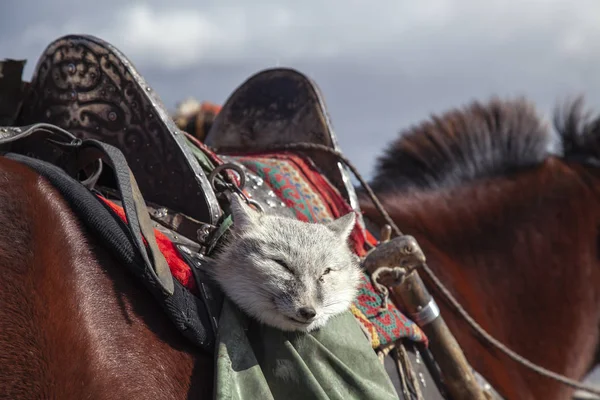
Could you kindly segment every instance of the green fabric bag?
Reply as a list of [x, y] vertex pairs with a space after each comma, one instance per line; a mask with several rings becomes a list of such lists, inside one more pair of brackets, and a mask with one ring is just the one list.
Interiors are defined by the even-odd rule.
[[356, 321], [353, 315], [348, 311], [332, 319], [322, 328], [309, 334], [281, 331], [256, 322], [245, 315], [232, 303], [226, 299], [221, 313], [216, 351], [215, 400], [262, 399], [289, 400], [302, 399], [329, 399], [334, 400], [373, 399], [382, 400], [399, 398], [385, 370]]

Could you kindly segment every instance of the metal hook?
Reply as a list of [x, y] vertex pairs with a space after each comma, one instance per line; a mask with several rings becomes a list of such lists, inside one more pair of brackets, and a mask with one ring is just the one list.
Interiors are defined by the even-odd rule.
[[259, 203], [254, 200], [248, 198], [243, 192], [247, 179], [244, 171], [239, 165], [232, 163], [225, 163], [218, 166], [209, 174], [208, 179], [213, 189], [217, 192], [220, 190], [215, 186], [217, 175], [223, 171], [229, 169], [235, 171], [238, 175], [240, 179], [239, 186], [232, 183], [225, 182], [224, 185], [226, 189], [224, 190], [229, 190], [230, 192], [238, 194], [248, 205], [252, 206], [260, 212], [264, 214], [264, 209]]
[[226, 163], [219, 165], [212, 170], [208, 177], [209, 181], [213, 190], [217, 191], [219, 190], [215, 185], [217, 176], [221, 171], [229, 169], [235, 171], [238, 175], [240, 179], [240, 185], [235, 185], [226, 183], [226, 186], [234, 186], [241, 191], [245, 187], [246, 181], [246, 176], [242, 168], [236, 164], [230, 163]]

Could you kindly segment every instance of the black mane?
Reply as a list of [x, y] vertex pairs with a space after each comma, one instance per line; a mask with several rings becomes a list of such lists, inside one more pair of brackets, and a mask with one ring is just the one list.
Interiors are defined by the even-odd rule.
[[600, 115], [592, 116], [590, 112], [584, 110], [584, 103], [582, 98], [578, 98], [561, 109], [557, 108], [554, 118], [555, 126], [561, 138], [563, 150], [563, 159], [570, 160], [591, 164], [596, 166], [600, 165]]
[[[400, 135], [377, 161], [376, 170], [372, 185], [375, 190], [382, 191], [392, 189], [404, 191], [414, 189], [426, 190], [453, 186], [478, 179], [507, 174], [517, 170], [538, 165], [551, 155], [561, 151], [561, 140], [538, 115], [533, 105], [523, 99], [505, 101], [495, 98], [485, 104], [474, 102], [462, 109], [455, 109], [438, 116], [432, 116], [430, 120], [403, 131]], [[582, 141], [584, 136], [571, 133], [567, 137], [572, 138], [572, 147], [576, 147], [575, 138]], [[574, 123], [575, 117], [571, 112], [572, 117], [568, 120], [570, 125]]]

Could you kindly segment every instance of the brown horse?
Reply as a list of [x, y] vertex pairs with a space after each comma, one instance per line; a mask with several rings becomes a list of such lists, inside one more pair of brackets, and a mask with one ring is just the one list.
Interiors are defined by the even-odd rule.
[[[543, 124], [533, 108], [523, 100], [507, 101], [494, 100], [485, 105], [475, 103], [462, 110], [454, 110], [404, 132], [378, 161], [373, 187], [400, 230], [416, 237], [428, 258], [428, 265], [482, 327], [513, 350], [532, 361], [555, 372], [580, 380], [592, 366], [598, 342], [600, 317], [600, 264], [599, 260], [600, 186], [600, 119], [590, 121], [582, 113], [580, 100], [556, 114], [557, 135]], [[574, 393], [571, 389], [530, 371], [482, 341], [422, 274], [440, 306], [441, 312], [473, 367], [507, 399], [568, 399]], [[384, 222], [366, 197], [360, 202], [366, 217], [377, 224]]]
[[75, 399], [92, 398], [96, 399], [135, 398], [169, 399], [210, 398], [212, 394], [213, 361], [211, 356], [196, 352], [158, 308], [150, 293], [91, 235], [86, 232], [63, 198], [48, 181], [24, 165], [0, 156], [0, 289], [0, 399], [33, 399], [46, 398]]
[[[575, 106], [562, 124], [561, 136], [553, 137], [542, 125], [533, 111], [522, 102], [493, 102], [488, 106], [474, 105], [466, 110], [451, 112], [403, 136], [382, 160], [374, 184], [400, 228], [418, 238], [431, 266], [476, 320], [512, 349], [546, 367], [579, 380], [593, 361], [598, 335], [598, 319], [597, 210], [596, 171], [581, 161], [592, 161], [596, 147], [594, 123], [583, 124]], [[86, 231], [56, 189], [28, 167], [0, 157], [0, 288], [0, 397], [13, 399], [46, 398], [212, 398], [213, 359], [191, 347], [157, 306], [150, 294]], [[441, 310], [474, 367], [509, 399], [564, 399], [571, 393], [567, 388], [533, 374], [482, 343], [456, 314], [440, 299]], [[367, 215], [375, 222], [379, 219], [367, 201], [362, 202]], [[548, 155], [549, 149], [559, 153], [564, 146], [563, 157]]]

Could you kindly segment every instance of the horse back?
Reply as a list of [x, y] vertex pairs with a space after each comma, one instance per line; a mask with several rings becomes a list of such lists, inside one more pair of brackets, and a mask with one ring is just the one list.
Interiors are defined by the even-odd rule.
[[[528, 359], [553, 371], [580, 380], [590, 368], [598, 342], [600, 314], [600, 265], [598, 257], [598, 228], [600, 221], [598, 197], [600, 181], [583, 169], [552, 157], [538, 167], [509, 176], [482, 180], [456, 187], [399, 193], [391, 191], [380, 196], [398, 227], [416, 237], [427, 256], [430, 267], [480, 325], [508, 347]], [[444, 301], [439, 301], [441, 311], [473, 367], [508, 398], [568, 398], [571, 389], [521, 366], [481, 340], [463, 319]], [[367, 200], [360, 202], [367, 218], [382, 223], [373, 206]], [[436, 297], [443, 299], [437, 291], [432, 290]]]

